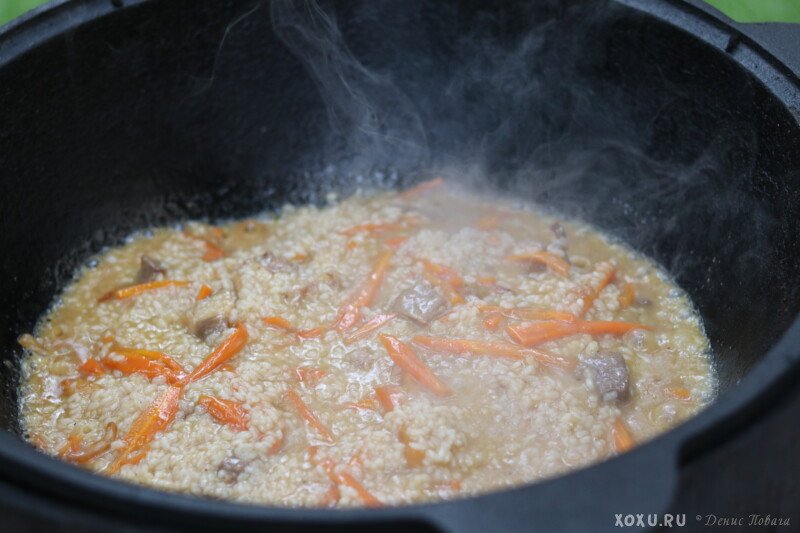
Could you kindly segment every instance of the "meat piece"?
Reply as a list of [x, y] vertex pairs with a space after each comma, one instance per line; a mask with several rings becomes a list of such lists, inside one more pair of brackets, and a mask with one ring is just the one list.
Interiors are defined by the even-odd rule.
[[425, 281], [421, 281], [410, 288], [400, 293], [391, 305], [391, 309], [395, 312], [404, 317], [422, 324], [426, 324], [430, 322], [440, 315], [447, 308], [447, 303], [440, 293], [429, 283]]
[[561, 224], [557, 222], [555, 222], [549, 227], [557, 239], [566, 239], [567, 235], [565, 230]]
[[230, 456], [221, 462], [218, 468], [218, 474], [226, 484], [232, 484], [236, 483], [240, 474], [246, 469], [247, 463], [241, 459], [234, 456]]
[[629, 370], [623, 357], [618, 353], [599, 353], [595, 355], [583, 357], [575, 372], [581, 377], [590, 378], [597, 393], [606, 401], [614, 401], [621, 402], [627, 400], [629, 396]]
[[228, 326], [226, 319], [219, 315], [214, 315], [198, 321], [194, 325], [194, 334], [205, 342], [207, 342], [214, 336], [224, 331]]
[[166, 271], [163, 267], [160, 262], [145, 254], [140, 257], [140, 267], [135, 279], [135, 283], [146, 283], [155, 280], [158, 274], [166, 275]]
[[297, 268], [296, 264], [293, 263], [270, 252], [265, 252], [260, 259], [260, 264], [269, 271], [273, 273], [284, 272], [288, 272]]

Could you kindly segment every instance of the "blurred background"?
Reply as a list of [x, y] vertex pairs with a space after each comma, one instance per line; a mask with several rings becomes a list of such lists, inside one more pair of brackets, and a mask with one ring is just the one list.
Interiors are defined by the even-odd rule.
[[0, 25], [39, 5], [45, 3], [46, 0], [0, 0]]
[[[800, 22], [800, 0], [705, 0], [738, 22]], [[44, 3], [49, 0], [0, 0], [0, 25], [22, 14], [26, 11]]]

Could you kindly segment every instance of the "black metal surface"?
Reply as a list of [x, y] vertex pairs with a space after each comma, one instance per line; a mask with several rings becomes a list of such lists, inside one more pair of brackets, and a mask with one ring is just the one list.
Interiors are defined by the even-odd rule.
[[[0, 201], [2, 206], [0, 343], [4, 354], [0, 416], [7, 431], [0, 433], [0, 501], [28, 520], [67, 519], [101, 528], [263, 529], [265, 524], [298, 530], [312, 526], [430, 528], [465, 531], [612, 529], [615, 512], [664, 512], [675, 499], [679, 478], [727, 447], [795, 393], [798, 383], [800, 324], [793, 324], [800, 308], [800, 137], [797, 78], [745, 38], [735, 54], [728, 52], [730, 29], [674, 1], [629, 4], [539, 2], [532, 6], [459, 2], [334, 2], [347, 45], [366, 66], [387, 77], [410, 99], [426, 134], [426, 157], [404, 160], [354, 153], [347, 132], [332, 132], [316, 85], [273, 32], [267, 2], [236, 0], [200, 3], [189, 0], [126, 1], [124, 9], [100, 0], [65, 2], [5, 30], [0, 38]], [[79, 262], [138, 228], [187, 218], [244, 215], [293, 201], [313, 201], [329, 190], [351, 190], [361, 177], [385, 187], [453, 162], [480, 163], [495, 189], [543, 203], [595, 223], [666, 264], [699, 305], [714, 346], [723, 391], [717, 403], [691, 421], [631, 453], [562, 478], [519, 489], [456, 502], [373, 511], [286, 510], [228, 504], [159, 493], [97, 477], [38, 454], [16, 437], [16, 335], [28, 331]], [[509, 56], [517, 59], [500, 75], [490, 60]]]

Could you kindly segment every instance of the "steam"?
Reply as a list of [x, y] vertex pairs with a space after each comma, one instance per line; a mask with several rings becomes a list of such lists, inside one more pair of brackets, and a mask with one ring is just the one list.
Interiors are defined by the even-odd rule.
[[[428, 158], [427, 138], [419, 114], [410, 100], [393, 82], [389, 77], [367, 69], [349, 50], [333, 15], [323, 10], [315, 0], [275, 0], [270, 4], [274, 31], [283, 42], [304, 64], [324, 99], [332, 134], [330, 143], [336, 145], [343, 139], [345, 151], [355, 156], [353, 163], [356, 167], [370, 167], [377, 162]], [[341, 146], [329, 146], [328, 151], [341, 150]]]
[[[657, 138], [657, 132], [672, 128], [670, 121], [691, 121], [704, 110], [680, 111], [695, 104], [667, 79], [661, 80], [667, 98], [655, 112], [637, 98], [651, 96], [625, 90], [625, 71], [615, 66], [613, 52], [605, 49], [608, 32], [624, 8], [608, 2], [520, 2], [513, 12], [472, 9], [469, 21], [454, 37], [450, 22], [462, 15], [456, 5], [436, 3], [439, 19], [409, 18], [408, 11], [421, 8], [384, 0], [349, 3], [347, 23], [391, 30], [397, 17], [404, 32], [397, 44], [379, 31], [365, 31], [383, 47], [373, 56], [361, 37], [352, 51], [334, 15], [314, 0], [272, 0], [271, 14], [274, 31], [304, 66], [317, 85], [327, 112], [331, 134], [325, 149], [334, 161], [347, 154], [349, 168], [336, 171], [359, 172], [412, 162], [423, 175], [444, 175], [450, 183], [486, 194], [502, 194], [531, 200], [565, 215], [591, 221], [646, 253], [659, 256], [673, 274], [700, 267], [695, 252], [699, 236], [685, 232], [688, 219], [703, 225], [703, 238], [720, 241], [720, 246], [740, 247], [742, 242], [727, 238], [732, 223], [747, 216], [755, 233], [763, 231], [775, 220], [748, 201], [748, 172], [755, 164], [752, 147], [757, 143], [757, 134], [734, 121], [720, 120], [717, 136], [703, 146]], [[439, 53], [444, 48], [449, 55], [446, 71], [421, 62], [409, 65], [392, 58], [392, 48], [410, 44], [420, 47], [409, 58]], [[759, 261], [757, 246], [735, 251], [741, 259], [734, 268], [745, 271]], [[722, 163], [737, 157], [737, 179], [731, 179]], [[439, 23], [452, 41], [435, 42]], [[609, 69], [598, 76], [597, 68]]]

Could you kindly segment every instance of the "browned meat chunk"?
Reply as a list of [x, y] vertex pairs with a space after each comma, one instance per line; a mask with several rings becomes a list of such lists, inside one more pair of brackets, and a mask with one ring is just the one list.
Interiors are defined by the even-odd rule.
[[260, 263], [264, 268], [273, 273], [284, 272], [288, 272], [297, 268], [296, 264], [293, 263], [270, 252], [265, 252], [260, 259]]
[[226, 484], [235, 484], [238, 480], [239, 475], [245, 470], [247, 463], [244, 461], [232, 455], [221, 462], [218, 468], [219, 475]]
[[166, 271], [163, 267], [160, 262], [145, 254], [140, 257], [140, 267], [135, 279], [135, 283], [144, 283], [152, 281], [160, 274], [166, 274]]
[[422, 324], [427, 324], [440, 315], [445, 309], [447, 305], [446, 301], [430, 283], [423, 281], [400, 293], [391, 305], [391, 309], [395, 312], [404, 317]]
[[629, 370], [623, 357], [617, 353], [598, 353], [597, 355], [584, 357], [578, 366], [576, 371], [579, 376], [591, 379], [594, 387], [598, 394], [606, 401], [626, 401], [629, 396]]
[[228, 325], [224, 317], [219, 315], [215, 315], [201, 320], [195, 323], [194, 330], [195, 335], [206, 342], [214, 336], [227, 329]]

